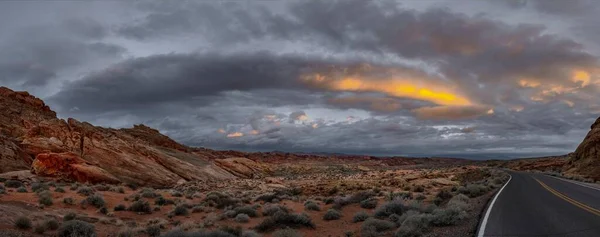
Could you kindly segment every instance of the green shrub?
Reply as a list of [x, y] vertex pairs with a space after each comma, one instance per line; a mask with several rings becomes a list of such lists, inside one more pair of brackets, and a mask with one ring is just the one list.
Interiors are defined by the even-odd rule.
[[374, 216], [377, 217], [382, 218], [386, 218], [390, 216], [391, 214], [395, 214], [402, 215], [407, 209], [407, 208], [402, 202], [398, 200], [395, 200], [384, 204], [375, 210]]
[[235, 218], [235, 221], [239, 223], [245, 223], [249, 222], [250, 218], [247, 214], [241, 213], [239, 214], [237, 214]]
[[44, 225], [45, 225], [47, 229], [51, 230], [55, 230], [59, 228], [59, 224], [58, 221], [52, 218], [51, 219], [47, 219], [44, 223]]
[[234, 198], [228, 195], [217, 192], [209, 192], [204, 200], [204, 202], [210, 202], [214, 203], [217, 208], [224, 208], [230, 206], [235, 206], [239, 205], [240, 201], [240, 200]]
[[86, 237], [90, 236], [91, 237], [95, 237], [96, 235], [95, 229], [93, 225], [89, 223], [77, 220], [72, 220], [64, 222], [58, 230], [58, 236], [61, 237]]
[[290, 228], [286, 228], [284, 229], [278, 230], [274, 232], [272, 236], [275, 237], [302, 237], [302, 235], [295, 230]]
[[118, 204], [118, 205], [114, 207], [114, 211], [125, 211], [126, 209], [125, 205], [121, 204]]
[[76, 214], [72, 212], [67, 213], [63, 218], [63, 221], [67, 221], [74, 220], [76, 218]]
[[151, 237], [155, 237], [160, 236], [161, 231], [161, 227], [158, 225], [150, 225], [146, 227], [145, 232]]
[[277, 211], [271, 216], [266, 218], [258, 225], [254, 228], [258, 231], [261, 232], [269, 231], [277, 228], [296, 227], [304, 227], [315, 228], [315, 225], [307, 214], [295, 214], [287, 213], [283, 211]]
[[172, 213], [177, 216], [185, 216], [189, 214], [188, 210], [185, 206], [181, 205], [177, 205], [173, 210]]
[[329, 209], [325, 214], [323, 217], [324, 220], [337, 220], [341, 218], [341, 213], [338, 211], [334, 209]]
[[276, 212], [280, 212], [289, 213], [290, 211], [287, 207], [279, 205], [273, 204], [269, 205], [265, 205], [263, 208], [263, 215], [266, 216], [270, 216], [276, 213]]
[[89, 195], [86, 199], [86, 202], [91, 205], [97, 208], [99, 208], [104, 207], [105, 203], [105, 202], [102, 196], [98, 195], [99, 194], [95, 194], [90, 196]]
[[414, 237], [421, 236], [429, 230], [429, 225], [431, 217], [429, 214], [418, 214], [412, 215], [407, 217], [402, 223], [402, 224], [395, 234], [396, 237]]
[[65, 190], [64, 189], [60, 187], [57, 187], [53, 190], [56, 192], [65, 193]]
[[148, 214], [152, 212], [152, 210], [149, 203], [146, 201], [142, 200], [138, 200], [131, 204], [127, 210], [129, 211]]
[[155, 205], [163, 206], [164, 205], [172, 205], [176, 202], [172, 201], [174, 200], [166, 199], [162, 196], [158, 196], [155, 200]]
[[361, 202], [369, 199], [375, 196], [376, 194], [371, 191], [362, 191], [346, 197], [335, 200], [333, 208], [338, 210], [347, 205]]
[[31, 190], [34, 192], [39, 192], [49, 190], [49, 186], [47, 184], [39, 182], [35, 182], [31, 184]]
[[364, 211], [359, 211], [354, 215], [353, 220], [354, 223], [361, 222], [362, 222], [368, 219], [369, 217], [369, 215]]
[[89, 196], [93, 194], [94, 194], [94, 190], [92, 188], [85, 186], [81, 186], [83, 187], [79, 187], [79, 190], [78, 188], [77, 193], [85, 196]]
[[448, 208], [434, 210], [432, 214], [432, 219], [431, 221], [433, 225], [438, 226], [449, 226], [454, 225], [456, 224], [467, 216], [467, 212], [463, 210], [456, 207], [446, 207]]
[[249, 216], [250, 217], [256, 217], [258, 216], [258, 212], [257, 211], [254, 207], [250, 206], [241, 206], [243, 207], [238, 207], [234, 209], [236, 215], [239, 214], [245, 214]]
[[16, 228], [21, 229], [29, 229], [32, 227], [32, 223], [30, 219], [26, 217], [22, 216], [16, 219], [14, 224]]
[[26, 188], [22, 186], [23, 187], [19, 187], [17, 190], [17, 192], [22, 193], [27, 193], [28, 192]]
[[40, 234], [44, 234], [42, 233], [46, 232], [47, 228], [46, 226], [40, 223], [39, 223], [35, 225], [33, 230], [34, 230], [35, 233]]
[[334, 203], [335, 199], [331, 197], [329, 197], [325, 199], [324, 202], [326, 204], [330, 204]]
[[308, 201], [304, 203], [305, 210], [320, 211], [321, 209], [319, 205], [315, 202], [311, 201]]
[[53, 203], [53, 201], [51, 193], [48, 191], [43, 191], [39, 193], [38, 194], [38, 202], [43, 205], [47, 206], [51, 206]]
[[376, 198], [371, 198], [364, 200], [360, 202], [360, 207], [362, 208], [369, 209], [373, 209], [377, 207], [378, 201]]
[[75, 202], [73, 198], [67, 197], [65, 198], [63, 198], [63, 203], [67, 205], [74, 205], [74, 201]]
[[4, 180], [4, 185], [9, 188], [18, 188], [23, 186], [23, 183], [21, 181], [17, 180], [6, 180], [5, 182]]
[[155, 198], [161, 195], [155, 193], [155, 190], [150, 188], [145, 188], [140, 191], [141, 196], [145, 198]]
[[387, 231], [392, 229], [396, 227], [395, 223], [385, 220], [381, 220], [373, 218], [368, 218], [368, 219], [364, 221], [361, 225], [361, 237], [370, 237], [381, 236], [381, 232]]

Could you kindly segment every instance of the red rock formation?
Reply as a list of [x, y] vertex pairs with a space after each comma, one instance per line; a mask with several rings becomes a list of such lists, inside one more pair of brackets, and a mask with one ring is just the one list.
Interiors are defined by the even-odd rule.
[[218, 159], [214, 160], [217, 165], [227, 171], [239, 177], [248, 178], [255, 178], [262, 177], [269, 172], [269, 169], [264, 165], [258, 162], [245, 158], [228, 158], [224, 159]]
[[585, 177], [593, 179], [597, 181], [600, 180], [600, 119], [599, 117], [591, 127], [591, 131], [587, 135], [582, 142], [571, 156], [567, 169], [567, 173], [571, 173], [585, 176]]
[[81, 182], [100, 183], [119, 183], [120, 181], [115, 177], [106, 171], [93, 165], [88, 164], [76, 154], [68, 152], [64, 153], [42, 153], [37, 155], [31, 167], [34, 173], [41, 176], [60, 178]]

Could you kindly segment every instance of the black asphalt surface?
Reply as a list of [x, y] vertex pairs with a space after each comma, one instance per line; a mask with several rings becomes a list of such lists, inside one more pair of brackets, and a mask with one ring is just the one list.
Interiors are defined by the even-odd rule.
[[[535, 174], [520, 172], [509, 172], [513, 177], [499, 195], [491, 210], [483, 236], [549, 236], [600, 237], [600, 214], [594, 213], [593, 209], [600, 210], [600, 190], [585, 187], [552, 177], [540, 174]], [[592, 208], [591, 212], [564, 199], [549, 191], [534, 179], [537, 178], [549, 187], [573, 200]]]

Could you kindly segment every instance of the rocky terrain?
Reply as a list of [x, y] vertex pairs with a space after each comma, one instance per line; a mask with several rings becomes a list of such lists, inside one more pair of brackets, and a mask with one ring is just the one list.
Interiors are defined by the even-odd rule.
[[596, 181], [600, 181], [600, 117], [595, 122], [595, 123], [591, 125], [591, 131], [587, 135], [583, 141], [578, 147], [574, 153], [572, 154], [567, 167], [567, 173], [578, 174]]

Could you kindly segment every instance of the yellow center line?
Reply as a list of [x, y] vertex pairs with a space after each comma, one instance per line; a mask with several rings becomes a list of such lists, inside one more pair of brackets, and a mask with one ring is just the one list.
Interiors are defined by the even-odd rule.
[[541, 181], [536, 178], [534, 178], [541, 186], [553, 194], [562, 199], [574, 205], [591, 213], [600, 216], [600, 210], [593, 208], [575, 200], [553, 189]]

